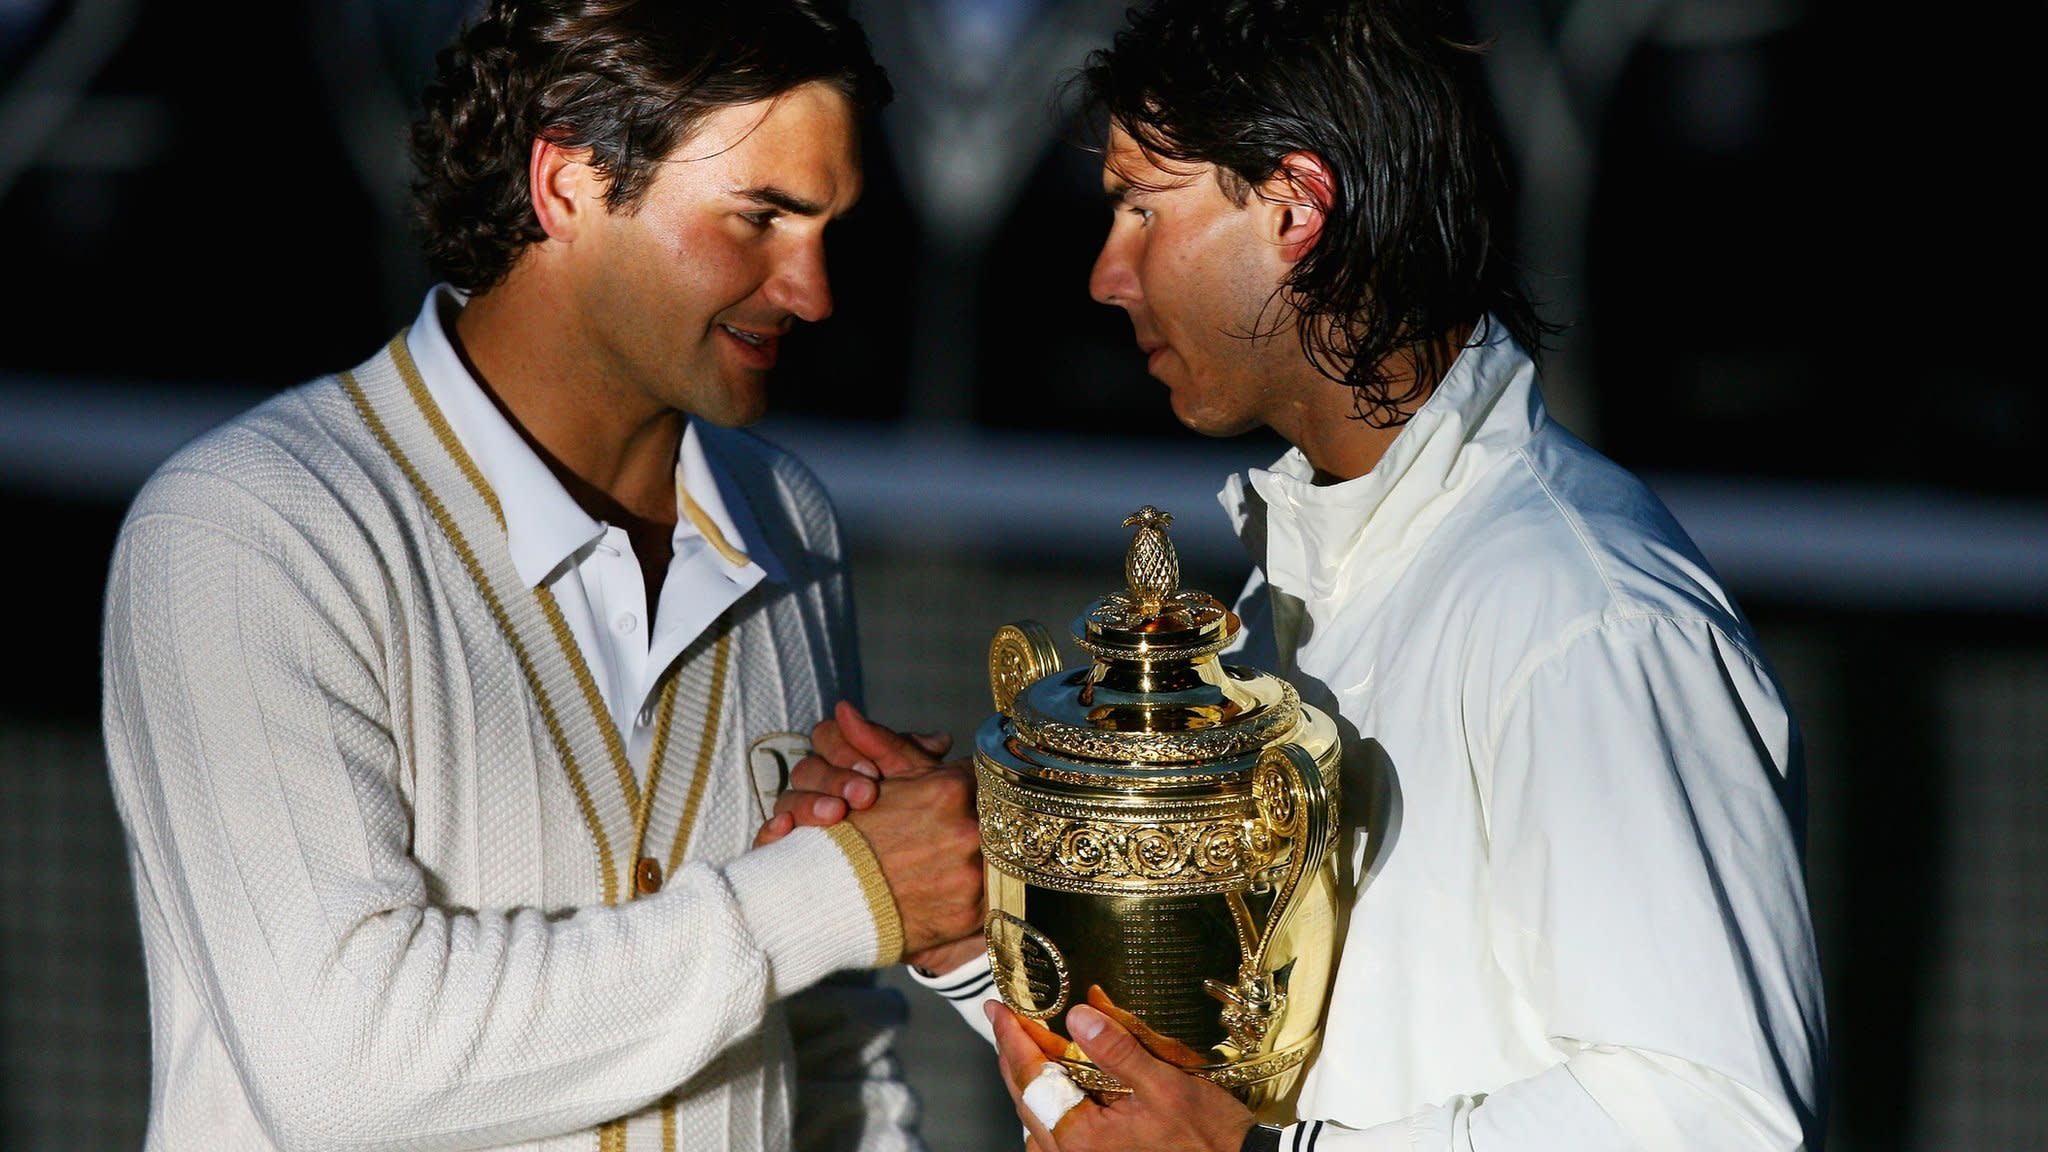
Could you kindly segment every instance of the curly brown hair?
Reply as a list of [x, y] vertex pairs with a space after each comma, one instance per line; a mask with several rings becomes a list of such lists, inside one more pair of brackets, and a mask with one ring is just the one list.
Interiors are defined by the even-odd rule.
[[528, 246], [545, 238], [529, 203], [528, 164], [533, 140], [544, 136], [567, 147], [590, 150], [593, 166], [609, 180], [606, 201], [612, 211], [630, 211], [644, 194], [656, 166], [687, 140], [704, 117], [721, 108], [763, 100], [810, 82], [828, 83], [846, 95], [861, 115], [881, 107], [893, 96], [889, 80], [872, 56], [864, 31], [842, 3], [828, 0], [495, 0], [436, 57], [437, 75], [423, 93], [423, 111], [410, 130], [410, 147], [417, 174], [411, 190], [429, 264], [436, 275], [468, 293], [482, 293], [502, 281]]

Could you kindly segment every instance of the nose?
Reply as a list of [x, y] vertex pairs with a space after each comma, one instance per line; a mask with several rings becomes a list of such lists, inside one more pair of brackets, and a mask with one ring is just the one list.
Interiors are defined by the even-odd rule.
[[804, 244], [786, 259], [767, 283], [764, 293], [771, 304], [807, 322], [822, 321], [833, 312], [833, 303], [822, 242]]
[[1106, 238], [1093, 266], [1089, 281], [1090, 296], [1100, 303], [1128, 308], [1139, 300], [1140, 294], [1130, 243], [1119, 235], [1119, 230], [1113, 227]]

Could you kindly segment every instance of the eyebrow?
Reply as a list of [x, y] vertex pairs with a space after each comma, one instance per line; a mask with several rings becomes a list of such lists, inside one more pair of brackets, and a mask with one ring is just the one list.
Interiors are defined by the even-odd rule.
[[824, 205], [773, 186], [762, 186], [741, 190], [736, 193], [739, 197], [751, 202], [779, 209], [798, 216], [811, 217], [823, 215], [826, 210]]
[[1121, 204], [1125, 201], [1132, 189], [1129, 184], [1121, 180], [1116, 180], [1115, 182], [1105, 187], [1103, 191], [1103, 196], [1106, 202], [1113, 206]]

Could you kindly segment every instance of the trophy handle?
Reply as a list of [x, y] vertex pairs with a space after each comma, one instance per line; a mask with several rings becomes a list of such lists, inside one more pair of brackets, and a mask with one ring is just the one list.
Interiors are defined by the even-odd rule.
[[1334, 841], [1333, 793], [1311, 755], [1298, 744], [1289, 743], [1265, 750], [1253, 774], [1253, 797], [1258, 820], [1267, 838], [1291, 841], [1291, 856], [1265, 924], [1255, 941], [1249, 940], [1250, 915], [1234, 892], [1232, 905], [1239, 918], [1240, 936], [1247, 941], [1236, 986], [1212, 979], [1204, 982], [1209, 993], [1224, 1002], [1223, 1022], [1234, 1043], [1246, 1055], [1259, 1050], [1268, 1030], [1283, 1008], [1286, 996], [1265, 970], [1266, 955], [1281, 932], [1305, 881], [1319, 868]]
[[1259, 817], [1273, 835], [1290, 839], [1293, 846], [1290, 863], [1256, 947], [1243, 963], [1246, 973], [1260, 973], [1267, 953], [1292, 909], [1303, 882], [1320, 866], [1334, 839], [1331, 792], [1312, 756], [1298, 744], [1289, 743], [1265, 750], [1255, 770], [1253, 790]]
[[1061, 661], [1050, 632], [1036, 621], [1024, 620], [1001, 626], [992, 639], [989, 654], [990, 686], [996, 709], [1004, 715], [1014, 718], [1012, 706], [1016, 696], [1035, 681], [1060, 669]]

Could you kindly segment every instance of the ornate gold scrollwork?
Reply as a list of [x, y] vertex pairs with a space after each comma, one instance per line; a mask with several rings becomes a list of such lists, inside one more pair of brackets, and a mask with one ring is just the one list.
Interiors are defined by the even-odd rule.
[[1061, 668], [1061, 661], [1049, 631], [1035, 621], [1026, 620], [1004, 625], [998, 629], [991, 641], [989, 656], [990, 686], [996, 709], [1006, 716], [1013, 716], [1012, 706], [1017, 696], [1031, 684]]
[[[1185, 1069], [1190, 1073], [1230, 1090], [1246, 1088], [1292, 1071], [1305, 1061], [1311, 1046], [1304, 1044], [1281, 1050], [1256, 1058], [1216, 1066]], [[1086, 1091], [1108, 1095], [1127, 1094], [1132, 1090], [1108, 1073], [1092, 1065], [1075, 1061], [1062, 1061], [1074, 1082]]]
[[1252, 851], [1251, 834], [1257, 822], [1243, 795], [1154, 803], [1137, 812], [1112, 802], [1093, 802], [1020, 790], [985, 763], [980, 765], [977, 804], [981, 812], [983, 852], [989, 861], [1010, 875], [1053, 890], [1097, 894], [1197, 895], [1245, 887], [1266, 862]]

